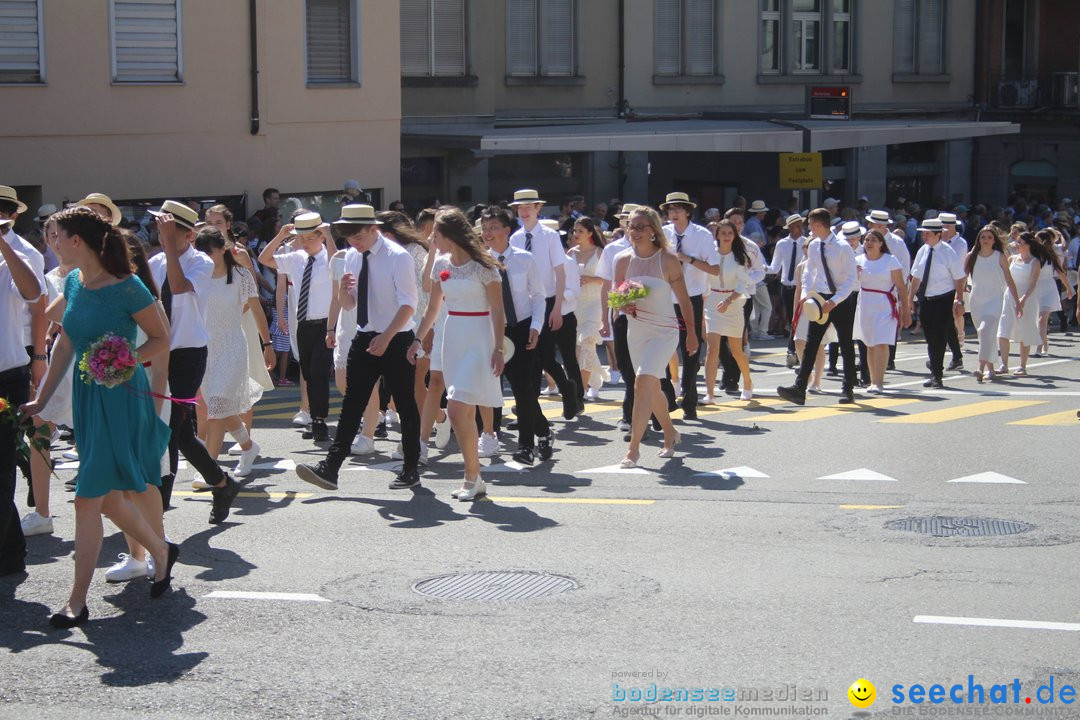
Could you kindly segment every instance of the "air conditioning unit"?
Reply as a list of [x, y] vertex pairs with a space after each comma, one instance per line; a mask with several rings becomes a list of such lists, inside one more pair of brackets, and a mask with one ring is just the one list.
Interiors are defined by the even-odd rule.
[[1080, 84], [1080, 73], [1074, 72], [1057, 72], [1053, 74], [1052, 89], [1052, 102], [1055, 107], [1065, 107], [1076, 108], [1080, 103], [1080, 92], [1078, 92], [1078, 84]]
[[1004, 108], [1017, 108], [1034, 107], [1038, 100], [1038, 84], [1036, 79], [1012, 80], [1001, 79], [998, 85], [998, 106]]

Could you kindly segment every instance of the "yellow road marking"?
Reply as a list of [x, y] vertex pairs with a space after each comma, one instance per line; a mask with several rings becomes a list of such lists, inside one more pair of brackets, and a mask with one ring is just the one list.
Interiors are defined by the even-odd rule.
[[[314, 493], [309, 493], [289, 491], [280, 492], [276, 491], [261, 491], [257, 492], [247, 491], [240, 491], [237, 496], [242, 497], [266, 499], [303, 498], [313, 497]], [[198, 497], [210, 499], [212, 496], [210, 491], [173, 491], [173, 496]]]
[[512, 497], [486, 496], [482, 499], [496, 502], [517, 503], [573, 504], [612, 505], [648, 505], [655, 504], [656, 500], [622, 499], [596, 498], [573, 498], [551, 497], [526, 497], [516, 496]]
[[846, 504], [842, 504], [838, 508], [849, 510], [869, 510], [892, 509], [902, 508], [902, 505], [868, 505]]
[[940, 423], [1026, 407], [1043, 404], [1048, 401], [992, 400], [966, 404], [948, 408], [884, 419], [879, 421], [885, 423], [920, 424], [935, 424]]
[[1015, 425], [1038, 426], [1075, 426], [1080, 425], [1080, 421], [1078, 421], [1076, 410], [1068, 410], [1062, 412], [1039, 416], [1022, 420], [1014, 421], [1006, 424]]
[[855, 413], [869, 409], [887, 409], [922, 401], [912, 398], [876, 398], [872, 399], [860, 399], [854, 404], [804, 408], [787, 413], [764, 414], [737, 419], [741, 421], [783, 422], [802, 422], [840, 416]]

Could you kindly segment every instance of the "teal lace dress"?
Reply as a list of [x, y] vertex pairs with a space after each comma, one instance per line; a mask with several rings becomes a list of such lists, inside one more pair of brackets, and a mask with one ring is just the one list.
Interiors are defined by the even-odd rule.
[[[80, 497], [101, 497], [114, 490], [144, 491], [147, 484], [160, 485], [161, 459], [168, 446], [171, 429], [157, 416], [144, 367], [139, 366], [129, 382], [111, 389], [99, 384], [86, 384], [77, 368], [74, 372], [72, 406], [76, 446], [79, 456], [76, 495]], [[156, 301], [139, 278], [133, 275], [113, 285], [94, 290], [85, 289], [78, 271], [68, 274], [64, 290], [66, 308], [63, 318], [63, 330], [73, 345], [76, 366], [88, 347], [109, 332], [126, 338], [134, 349], [137, 327], [133, 315]]]

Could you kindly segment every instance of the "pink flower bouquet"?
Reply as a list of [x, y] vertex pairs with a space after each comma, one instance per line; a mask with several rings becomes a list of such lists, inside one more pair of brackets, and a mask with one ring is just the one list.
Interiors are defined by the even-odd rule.
[[84, 353], [79, 363], [79, 369], [85, 384], [98, 384], [110, 388], [117, 387], [132, 378], [139, 363], [137, 354], [125, 338], [112, 334], [107, 334], [95, 341]]
[[627, 280], [622, 283], [609, 293], [608, 300], [609, 305], [613, 310], [618, 310], [628, 305], [633, 305], [639, 300], [648, 296], [648, 289], [638, 282]]

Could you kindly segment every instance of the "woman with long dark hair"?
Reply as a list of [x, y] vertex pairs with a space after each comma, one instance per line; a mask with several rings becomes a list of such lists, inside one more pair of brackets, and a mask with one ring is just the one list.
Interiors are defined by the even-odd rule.
[[1059, 235], [1056, 229], [1046, 228], [1036, 233], [1035, 238], [1046, 251], [1039, 278], [1038, 296], [1039, 304], [1039, 325], [1041, 345], [1033, 357], [1041, 357], [1049, 351], [1048, 340], [1048, 331], [1049, 317], [1052, 312], [1061, 312], [1062, 306], [1059, 285], [1066, 288], [1067, 299], [1073, 298], [1073, 292], [1061, 260], [1054, 247]]
[[580, 291], [575, 312], [577, 320], [577, 356], [581, 374], [580, 387], [585, 388], [584, 400], [595, 401], [600, 400], [598, 392], [603, 385], [603, 368], [595, 348], [603, 342], [602, 332], [604, 306], [601, 301], [601, 290], [605, 280], [595, 274], [605, 242], [604, 236], [590, 217], [581, 217], [574, 222], [572, 235], [573, 245], [567, 255], [577, 264], [580, 278]]
[[709, 226], [714, 236], [720, 258], [720, 274], [708, 277], [709, 291], [704, 304], [707, 350], [705, 366], [706, 388], [705, 404], [713, 404], [721, 350], [721, 346], [726, 343], [732, 357], [738, 366], [743, 380], [742, 400], [752, 400], [752, 385], [748, 358], [743, 349], [743, 338], [745, 327], [743, 308], [746, 301], [751, 298], [755, 290], [755, 284], [750, 280], [749, 272], [752, 262], [735, 223], [731, 220], [722, 220]]
[[1019, 295], [1009, 267], [1008, 251], [1000, 232], [994, 225], [985, 225], [978, 233], [974, 244], [965, 259], [965, 270], [970, 279], [971, 289], [966, 303], [977, 332], [979, 343], [979, 365], [973, 377], [980, 383], [987, 379], [994, 380], [994, 357], [997, 352], [996, 342], [1006, 293], [1010, 296], [1015, 306], [1019, 306]]
[[[448, 310], [442, 345], [442, 371], [447, 390], [448, 413], [464, 457], [465, 479], [461, 488], [452, 495], [462, 501], [472, 501], [486, 493], [486, 486], [480, 474], [475, 406], [500, 407], [503, 401], [500, 379], [504, 363], [503, 355], [505, 320], [502, 299], [500, 265], [490, 254], [464, 214], [456, 208], [441, 208], [436, 217], [432, 236], [450, 251], [436, 260], [432, 272], [433, 284], [428, 306], [417, 335], [422, 338], [433, 326], [445, 297]], [[407, 358], [414, 363], [419, 344], [413, 343]]]
[[1002, 363], [997, 370], [998, 375], [1009, 374], [1010, 342], [1020, 343], [1020, 366], [1014, 375], [1027, 376], [1026, 364], [1032, 347], [1036, 347], [1040, 341], [1038, 321], [1038, 280], [1045, 264], [1050, 262], [1047, 251], [1031, 232], [1021, 232], [1016, 239], [1018, 254], [1012, 257], [1009, 269], [1016, 290], [1021, 293], [1016, 300], [1009, 293], [1005, 293], [1002, 313], [1000, 317], [998, 333], [999, 351]]
[[906, 327], [910, 321], [908, 306], [907, 288], [901, 263], [889, 250], [883, 233], [871, 229], [863, 236], [862, 243], [863, 254], [856, 258], [857, 275], [859, 286], [855, 323], [856, 332], [866, 349], [866, 359], [870, 380], [868, 393], [879, 394], [883, 392], [884, 378], [889, 355], [889, 347], [895, 344], [898, 327]]
[[[148, 492], [147, 486], [160, 484], [161, 459], [169, 443], [169, 427], [156, 416], [144, 370], [137, 362], [132, 379], [119, 388], [76, 381], [73, 388], [73, 416], [80, 461], [76, 490], [75, 581], [65, 608], [49, 620], [54, 627], [68, 628], [88, 621], [87, 594], [103, 540], [102, 513], [151, 552], [155, 560], [155, 579], [151, 587], [151, 597], [158, 597], [168, 589], [172, 569], [180, 548], [158, 536], [123, 491]], [[169, 333], [146, 286], [132, 274], [128, 247], [118, 231], [87, 208], [73, 208], [57, 213], [58, 246], [65, 261], [79, 269], [66, 277], [63, 331], [54, 347], [54, 361], [36, 399], [22, 409], [29, 415], [36, 415], [52, 396], [73, 359], [106, 334], [117, 334], [134, 346], [136, 326], [142, 328], [148, 338], [136, 351], [139, 359], [146, 360], [168, 352]]]

